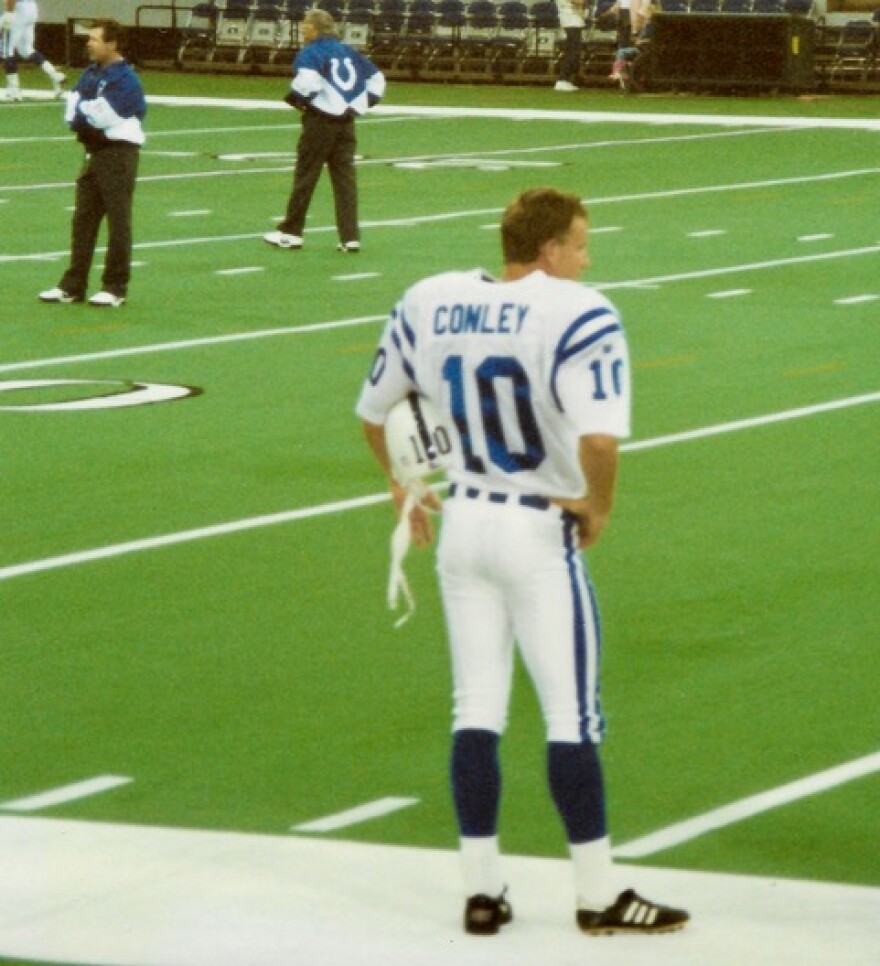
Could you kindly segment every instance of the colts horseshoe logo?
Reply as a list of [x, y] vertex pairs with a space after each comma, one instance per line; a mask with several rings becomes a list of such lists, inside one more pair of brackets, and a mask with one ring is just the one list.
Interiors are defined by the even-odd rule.
[[[0, 382], [0, 411], [28, 412], [90, 411], [123, 408], [177, 400], [199, 395], [203, 391], [195, 387], [167, 384], [133, 382], [122, 380], [29, 379]], [[46, 401], [29, 402], [35, 393], [39, 396], [41, 390], [51, 392], [58, 387], [69, 387], [71, 398]], [[17, 393], [21, 393], [20, 402], [13, 401]]]
[[343, 62], [347, 76], [344, 80], [340, 73], [340, 62], [338, 58], [331, 58], [331, 73], [333, 82], [335, 86], [344, 91], [348, 91], [352, 90], [357, 82], [357, 73], [350, 58], [345, 58]]

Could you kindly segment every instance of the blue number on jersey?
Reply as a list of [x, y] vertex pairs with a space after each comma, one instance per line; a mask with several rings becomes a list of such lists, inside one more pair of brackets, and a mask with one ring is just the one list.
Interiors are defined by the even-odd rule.
[[[589, 365], [594, 381], [594, 389], [593, 398], [598, 401], [608, 400], [608, 393], [605, 382], [605, 360], [593, 360]], [[623, 360], [616, 358], [611, 363], [611, 389], [618, 398], [622, 392], [622, 380]], [[611, 351], [606, 347], [605, 352]]]
[[[489, 356], [474, 370], [480, 405], [480, 415], [490, 461], [504, 471], [510, 473], [537, 468], [547, 456], [531, 402], [531, 391], [528, 377], [520, 362], [513, 356]], [[453, 355], [446, 358], [442, 372], [443, 377], [450, 385], [450, 409], [461, 439], [466, 469], [471, 472], [485, 473], [484, 461], [474, 453], [472, 436], [465, 403], [463, 361], [461, 355]], [[510, 379], [512, 386], [516, 416], [521, 435], [526, 447], [525, 452], [513, 451], [505, 437], [499, 408], [496, 384], [498, 379]]]

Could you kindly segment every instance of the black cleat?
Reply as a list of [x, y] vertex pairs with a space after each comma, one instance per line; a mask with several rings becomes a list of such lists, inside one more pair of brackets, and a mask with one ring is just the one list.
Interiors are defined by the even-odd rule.
[[473, 935], [493, 935], [498, 933], [501, 926], [511, 923], [513, 916], [512, 909], [505, 897], [505, 891], [499, 897], [493, 898], [483, 894], [472, 896], [467, 900], [464, 917], [464, 927], [466, 932]]
[[616, 933], [646, 934], [671, 932], [682, 929], [690, 919], [689, 914], [684, 911], [656, 904], [639, 896], [630, 888], [620, 894], [614, 904], [600, 912], [585, 910], [577, 910], [577, 924], [583, 932], [593, 935], [610, 935]]

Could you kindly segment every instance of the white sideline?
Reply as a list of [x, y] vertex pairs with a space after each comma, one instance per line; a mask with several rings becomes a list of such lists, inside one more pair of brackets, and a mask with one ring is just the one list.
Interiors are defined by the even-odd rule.
[[574, 927], [570, 868], [565, 860], [507, 856], [504, 869], [516, 918], [497, 937], [466, 937], [462, 931], [458, 857], [454, 851], [405, 848], [308, 838], [116, 825], [0, 815], [0, 956], [96, 966], [336, 966], [352, 962], [362, 966], [586, 966], [844, 966], [877, 966], [880, 888], [626, 866], [620, 869], [620, 887], [632, 886], [651, 899], [688, 909], [694, 918], [688, 929], [667, 937], [584, 938]]
[[[140, 552], [220, 536], [366, 507], [388, 501], [391, 495], [386, 492], [321, 505], [250, 518], [83, 551], [7, 566], [0, 568], [0, 582], [16, 578]], [[751, 418], [625, 444], [621, 448], [621, 452], [632, 452], [685, 442], [869, 404], [880, 402], [880, 392], [876, 392]]]
[[[371, 115], [402, 117], [492, 117], [525, 120], [554, 120], [592, 122], [642, 123], [660, 125], [686, 124], [729, 126], [788, 127], [795, 129], [817, 129], [880, 130], [880, 118], [848, 118], [670, 113], [607, 111], [586, 111], [530, 108], [521, 110], [516, 108], [413, 106], [381, 104], [371, 110]], [[148, 104], [182, 107], [197, 107], [292, 113], [290, 107], [279, 98], [259, 99], [156, 95], [147, 93]], [[47, 91], [28, 91], [28, 99], [36, 101], [55, 101], [54, 93]]]
[[[774, 116], [633, 112], [560, 110], [556, 109], [424, 106], [411, 106], [380, 104], [371, 113], [378, 115], [429, 117], [459, 117], [596, 122], [643, 123], [657, 125], [712, 125], [725, 126], [786, 127], [806, 129], [823, 128], [861, 130], [880, 130], [880, 118], [778, 117]], [[250, 110], [291, 111], [281, 100], [250, 100], [204, 97], [186, 97], [159, 95], [147, 96], [148, 103], [188, 107], [214, 107]]]

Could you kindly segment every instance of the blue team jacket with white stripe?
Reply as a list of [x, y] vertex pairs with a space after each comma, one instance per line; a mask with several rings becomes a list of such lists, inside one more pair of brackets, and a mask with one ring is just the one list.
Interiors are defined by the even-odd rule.
[[296, 107], [313, 109], [334, 117], [362, 115], [380, 99], [385, 90], [385, 77], [372, 62], [358, 51], [344, 44], [333, 36], [323, 35], [305, 46], [294, 61], [295, 74], [287, 100]]

